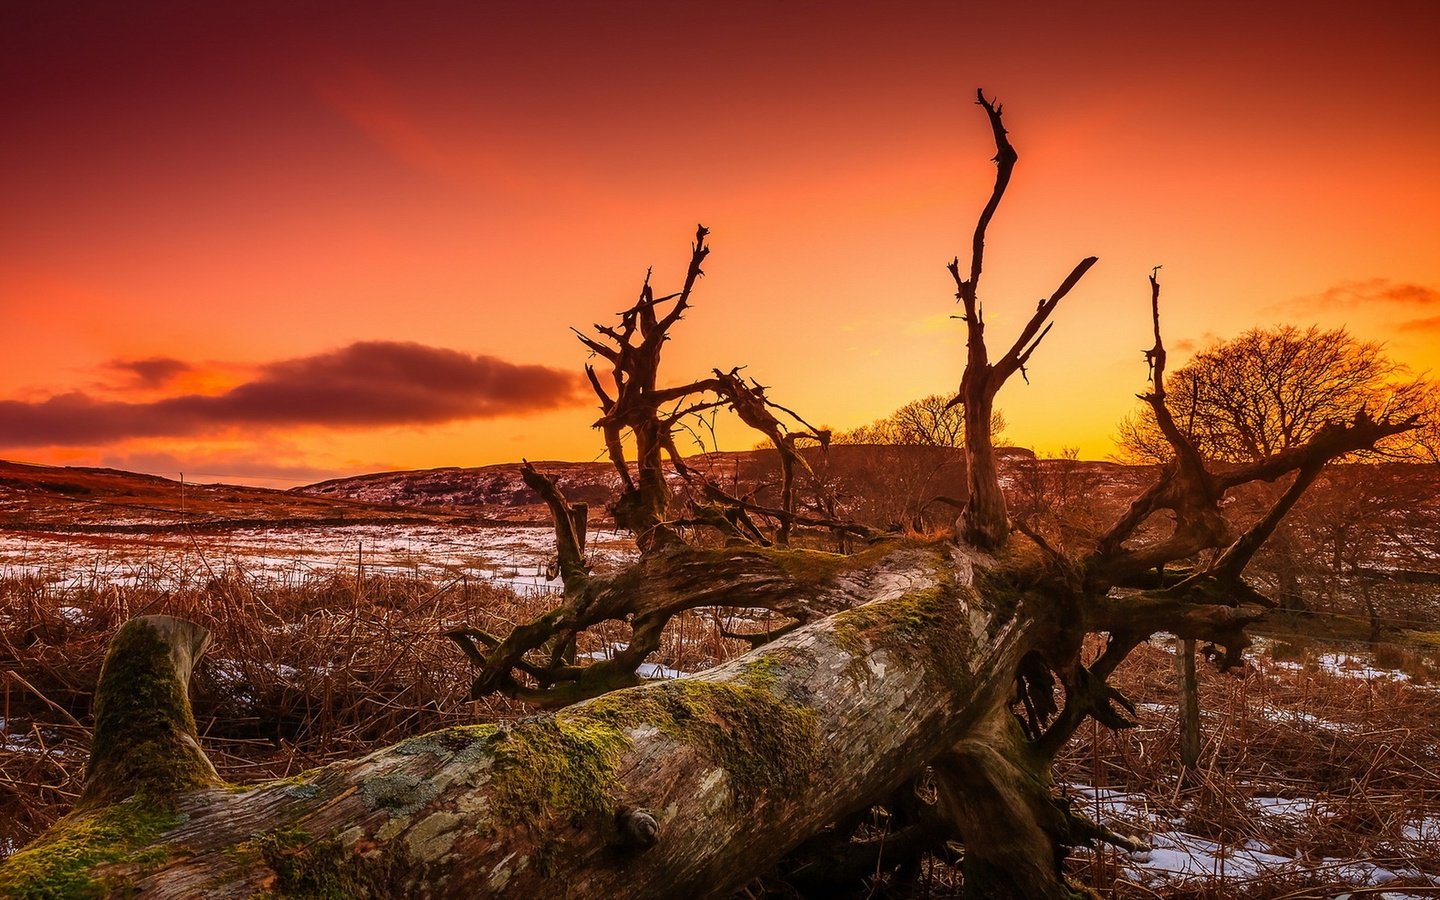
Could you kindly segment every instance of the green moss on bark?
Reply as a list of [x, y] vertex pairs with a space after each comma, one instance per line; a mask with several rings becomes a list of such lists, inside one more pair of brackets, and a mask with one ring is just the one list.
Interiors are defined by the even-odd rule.
[[40, 839], [0, 864], [0, 900], [128, 896], [137, 878], [175, 855], [187, 852], [181, 847], [154, 846], [159, 838], [182, 820], [175, 803], [180, 793], [221, 783], [199, 746], [186, 687], [191, 665], [208, 641], [208, 633], [197, 625], [161, 615], [127, 621], [112, 640], [96, 691], [95, 728], [84, 791], [73, 812], [50, 828]]
[[[523, 825], [541, 829], [563, 823], [568, 824], [592, 816], [612, 816], [617, 807], [618, 783], [616, 771], [620, 757], [632, 742], [620, 729], [563, 714], [532, 717], [507, 725], [457, 726], [406, 740], [392, 749], [399, 756], [434, 756], [443, 760], [482, 764], [489, 794], [491, 822], [496, 828]], [[386, 809], [394, 817], [414, 816], [441, 796], [432, 780], [408, 773], [372, 775], [360, 784], [360, 793], [370, 809]]]
[[563, 715], [591, 720], [619, 730], [651, 726], [678, 740], [696, 745], [705, 756], [715, 761], [728, 772], [737, 800], [752, 801], [768, 790], [799, 788], [812, 775], [812, 762], [818, 753], [820, 738], [816, 711], [787, 701], [772, 691], [779, 660], [766, 664], [763, 659], [752, 667], [751, 677], [740, 683], [725, 683], [683, 678], [639, 690], [610, 693]]
[[356, 875], [354, 857], [344, 851], [336, 840], [317, 840], [301, 829], [284, 829], [266, 833], [253, 841], [253, 850], [275, 874], [274, 896], [288, 900], [348, 900], [371, 895], [367, 884]]
[[971, 588], [959, 586], [947, 579], [938, 585], [914, 591], [893, 599], [878, 601], [840, 613], [833, 617], [834, 639], [861, 664], [854, 667], [858, 678], [864, 670], [861, 662], [867, 654], [880, 650], [919, 664], [938, 688], [963, 690], [969, 683], [968, 677], [977, 647], [977, 637], [970, 632], [969, 604], [979, 600]]
[[219, 780], [195, 739], [196, 728], [185, 682], [176, 670], [169, 645], [151, 621], [139, 619], [126, 623], [112, 641], [96, 690], [94, 741], [86, 773], [86, 788], [78, 807], [93, 808], [140, 792], [154, 798], [171, 798], [187, 790], [218, 784]]
[[489, 743], [499, 732], [502, 726], [487, 723], [475, 725], [454, 726], [407, 739], [395, 745], [392, 751], [399, 755], [431, 755], [448, 760], [452, 758], [475, 759], [488, 752]]
[[685, 552], [690, 562], [710, 560], [716, 567], [722, 567], [729, 561], [737, 558], [750, 557], [768, 562], [800, 586], [814, 586], [828, 584], [844, 573], [862, 570], [897, 550], [897, 543], [887, 542], [866, 547], [852, 554], [841, 554], [805, 549], [752, 547], [715, 549], [710, 550], [687, 548]]
[[619, 788], [616, 772], [620, 757], [632, 742], [618, 729], [604, 723], [563, 714], [528, 719], [497, 731], [491, 739], [494, 817], [500, 825], [523, 823], [533, 825], [573, 822], [591, 815], [612, 816], [616, 808]]
[[53, 825], [40, 839], [0, 863], [0, 900], [78, 900], [127, 895], [134, 880], [165, 861], [171, 851], [150, 846], [155, 839], [182, 821], [166, 804], [155, 804], [142, 794], [99, 811], [73, 813]]

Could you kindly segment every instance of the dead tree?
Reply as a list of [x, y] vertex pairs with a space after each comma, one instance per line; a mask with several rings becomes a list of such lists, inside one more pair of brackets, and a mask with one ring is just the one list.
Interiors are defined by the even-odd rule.
[[985, 338], [983, 307], [978, 296], [987, 230], [1008, 187], [1019, 156], [1008, 139], [1002, 118], [1002, 107], [977, 91], [977, 102], [986, 112], [996, 146], [997, 179], [973, 231], [968, 277], [962, 275], [958, 256], [947, 266], [957, 287], [956, 298], [962, 305], [967, 334], [967, 357], [959, 391], [950, 404], [963, 404], [969, 495], [960, 520], [960, 537], [978, 548], [992, 550], [1004, 545], [1010, 529], [1004, 495], [1000, 489], [991, 432], [995, 398], [1003, 384], [1018, 371], [1028, 381], [1026, 363], [1053, 326], [1048, 320], [1060, 303], [1098, 259], [1089, 256], [1078, 263], [1051, 296], [1042, 300], [1007, 352], [997, 361], [991, 364]]
[[[763, 385], [734, 368], [683, 384], [660, 386], [659, 369], [670, 330], [683, 317], [709, 251], [706, 227], [698, 226], [683, 287], [673, 294], [655, 296], [648, 271], [635, 304], [620, 313], [618, 326], [594, 325], [597, 338], [576, 332], [584, 346], [610, 363], [609, 386], [592, 365], [584, 368], [603, 412], [597, 423], [622, 487], [611, 512], [617, 525], [633, 533], [643, 556], [636, 579], [593, 578], [583, 556], [585, 513], [567, 501], [550, 479], [526, 463], [521, 476], [548, 506], [555, 524], [557, 559], [554, 568], [563, 583], [565, 603], [502, 638], [471, 628], [457, 628], [449, 634], [480, 670], [471, 690], [475, 698], [497, 692], [545, 707], [560, 706], [640, 682], [636, 669], [658, 647], [668, 622], [689, 608], [729, 605], [782, 613], [796, 626], [835, 610], [820, 600], [799, 597], [783, 580], [787, 558], [761, 552], [776, 545], [786, 546], [795, 527], [841, 530], [863, 537], [872, 533], [865, 526], [796, 511], [795, 472], [813, 474], [795, 444], [804, 439], [826, 446], [830, 435], [769, 398]], [[690, 417], [725, 408], [771, 441], [781, 458], [781, 505], [773, 508], [729, 493], [684, 462], [675, 444], [675, 433]], [[574, 651], [578, 634], [608, 620], [630, 624], [630, 642], [603, 661], [576, 666]], [[749, 552], [729, 554], [724, 560], [687, 561], [682, 528], [712, 527]], [[667, 458], [674, 476], [696, 483], [703, 502], [691, 508], [689, 518], [672, 518], [672, 493], [665, 465]], [[732, 604], [703, 586], [704, 579], [725, 570], [756, 585]], [[625, 453], [627, 434], [634, 442], [636, 461], [634, 474]], [[800, 427], [786, 426], [781, 414]]]
[[[675, 388], [656, 387], [660, 345], [685, 308], [707, 250], [700, 229], [683, 291], [657, 300], [645, 284], [638, 303], [586, 344], [612, 363], [613, 394], [589, 371], [604, 413], [599, 423], [624, 485], [614, 517], [636, 534], [642, 557], [624, 571], [604, 575], [587, 569], [578, 512], [538, 471], [525, 472], [554, 515], [564, 597], [556, 608], [502, 637], [462, 629], [455, 636], [480, 668], [475, 693], [502, 692], [557, 709], [510, 724], [454, 727], [281, 781], [245, 786], [223, 785], [201, 753], [184, 688], [190, 663], [205, 644], [203, 631], [169, 619], [135, 619], [117, 634], [96, 694], [97, 730], [86, 792], [72, 814], [0, 868], [0, 897], [130, 895], [154, 897], [343, 896], [721, 897], [775, 866], [822, 891], [827, 878], [875, 871], [884, 849], [853, 835], [860, 812], [883, 803], [904, 826], [891, 847], [913, 855], [963, 841], [965, 890], [973, 897], [1058, 898], [1075, 895], [1060, 869], [1068, 848], [1097, 841], [1137, 844], [1081, 817], [1050, 785], [1051, 762], [1084, 721], [1125, 728], [1136, 710], [1107, 680], [1136, 645], [1160, 631], [1217, 645], [1222, 666], [1236, 664], [1270, 602], [1243, 577], [1252, 556], [1326, 462], [1417, 425], [1361, 410], [1325, 426], [1304, 443], [1244, 465], [1213, 469], [1168, 417], [1158, 279], [1151, 275], [1150, 402], [1174, 451], [1172, 462], [1095, 545], [1079, 555], [1061, 554], [1030, 528], [1009, 529], [988, 427], [996, 391], [1030, 358], [1056, 305], [1095, 260], [1085, 259], [1038, 309], [1011, 349], [995, 364], [987, 361], [977, 289], [984, 235], [1015, 165], [997, 105], [979, 96], [999, 148], [997, 185], [979, 220], [969, 279], [952, 263], [971, 336], [963, 385], [972, 495], [954, 541], [884, 536], [848, 556], [763, 545], [764, 522], [833, 529], [844, 525], [725, 495], [684, 526], [670, 519], [662, 453], [683, 471], [669, 431], [678, 413], [742, 397], [721, 375]], [[635, 671], [676, 612], [702, 606], [763, 608], [788, 614], [794, 626], [755, 637], [756, 649], [697, 676], [644, 684]], [[1291, 481], [1272, 509], [1243, 528], [1220, 513], [1225, 494], [1243, 483]], [[632, 640], [612, 658], [578, 666], [573, 649], [579, 632], [607, 619], [629, 622]], [[683, 530], [704, 523], [726, 534], [723, 549], [687, 544]], [[910, 784], [928, 770], [939, 790], [936, 805], [918, 804]], [[639, 460], [632, 477], [622, 450], [625, 430], [635, 435]], [[1107, 635], [1104, 653], [1086, 665], [1082, 639]], [[1153, 569], [1185, 567], [1166, 587], [1154, 587]], [[1158, 517], [1169, 533], [1154, 539], [1142, 527]]]
[[[622, 490], [611, 511], [617, 525], [632, 532], [642, 550], [657, 549], [678, 542], [674, 522], [669, 519], [671, 494], [663, 463], [667, 457], [677, 475], [687, 478], [695, 475], [676, 449], [674, 433], [688, 418], [724, 407], [770, 439], [780, 454], [784, 476], [778, 534], [783, 545], [794, 523], [794, 470], [808, 467], [795, 450], [795, 441], [808, 438], [824, 445], [830, 436], [813, 428], [792, 411], [769, 400], [764, 386], [740, 376], [738, 367], [725, 372], [715, 368], [713, 377], [676, 385], [659, 386], [659, 370], [663, 347], [688, 307], [710, 249], [706, 242], [709, 229], [698, 225], [686, 274], [681, 290], [656, 298], [648, 271], [635, 304], [619, 314], [618, 326], [594, 325], [597, 337], [574, 331], [585, 347], [610, 363], [609, 388], [593, 366], [584, 367], [603, 414], [595, 425], [603, 434], [607, 453], [618, 473]], [[625, 456], [625, 435], [633, 438], [636, 456], [634, 475]], [[784, 413], [809, 430], [791, 431], [774, 412]]]
[[[648, 550], [675, 543], [679, 539], [667, 524], [671, 489], [666, 485], [662, 454], [667, 454], [683, 472], [685, 468], [673, 441], [672, 426], [688, 413], [697, 412], [709, 404], [684, 404], [706, 388], [701, 382], [663, 388], [658, 385], [661, 352], [671, 327], [682, 318], [710, 250], [705, 241], [709, 231], [701, 225], [696, 234], [682, 290], [656, 298], [647, 273], [635, 304], [621, 313], [618, 327], [596, 324], [597, 339], [575, 330], [583, 345], [611, 364], [611, 388], [607, 391], [593, 365], [584, 370], [599, 400], [602, 416], [595, 424], [604, 436], [606, 449], [619, 474], [622, 490], [612, 510], [617, 525], [634, 533], [641, 548]], [[632, 435], [636, 445], [636, 471], [633, 478], [623, 450], [625, 433]], [[673, 404], [681, 408], [665, 412]]]

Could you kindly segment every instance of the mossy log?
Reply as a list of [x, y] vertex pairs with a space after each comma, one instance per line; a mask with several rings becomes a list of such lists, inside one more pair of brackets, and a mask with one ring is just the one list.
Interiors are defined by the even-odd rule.
[[448, 728], [288, 779], [244, 787], [221, 784], [198, 749], [184, 687], [190, 663], [206, 641], [200, 627], [157, 617], [134, 620], [117, 634], [97, 696], [97, 755], [83, 801], [65, 821], [0, 868], [0, 897], [598, 897], [701, 897], [726, 895], [830, 822], [887, 794], [1006, 705], [1016, 667], [1043, 616], [988, 577], [975, 579], [970, 556], [948, 545], [900, 545], [854, 569], [837, 568], [826, 589], [848, 591], [853, 605], [700, 675], [627, 689], [516, 723]]

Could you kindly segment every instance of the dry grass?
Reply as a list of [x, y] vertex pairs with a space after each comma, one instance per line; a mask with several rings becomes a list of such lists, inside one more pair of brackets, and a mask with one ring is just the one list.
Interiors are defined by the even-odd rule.
[[[440, 584], [411, 576], [356, 577], [354, 571], [264, 581], [230, 572], [219, 577], [116, 588], [98, 580], [61, 587], [22, 578], [0, 582], [0, 711], [6, 722], [0, 753], [0, 854], [29, 840], [68, 808], [83, 776], [90, 697], [109, 636], [128, 617], [164, 612], [199, 621], [214, 631], [215, 643], [196, 671], [193, 696], [205, 747], [225, 777], [238, 781], [280, 777], [445, 724], [510, 719], [526, 711], [504, 700], [465, 701], [471, 671], [442, 632], [463, 621], [498, 633], [549, 608], [551, 597], [523, 597], [463, 576]], [[1345, 871], [1327, 857], [1440, 874], [1440, 690], [1416, 683], [1333, 671], [1325, 665], [1327, 646], [1268, 643], [1243, 674], [1222, 674], [1200, 665], [1206, 745], [1197, 770], [1182, 774], [1177, 763], [1174, 657], [1162, 642], [1140, 647], [1114, 679], [1141, 707], [1141, 727], [1118, 733], [1086, 728], [1057, 766], [1057, 781], [1125, 791], [1134, 801], [1128, 810], [1091, 809], [1118, 829], [1147, 835], [1167, 828], [1221, 844], [1220, 858], [1246, 845], [1314, 862], [1306, 874], [1269, 872], [1254, 880], [1223, 870], [1188, 881], [1147, 883], [1129, 858], [1110, 850], [1076, 856], [1074, 873], [1108, 897], [1328, 897], [1344, 890]], [[652, 662], [685, 672], [703, 669], [746, 648], [719, 631], [759, 631], [774, 623], [743, 621], [733, 611], [699, 610], [677, 618]], [[1434, 648], [1379, 647], [1382, 662], [1398, 662], [1422, 677], [1434, 668]], [[951, 865], [926, 862], [919, 895], [954, 896], [958, 880]], [[579, 647], [593, 654], [628, 636], [614, 624]], [[1293, 798], [1300, 812], [1292, 816], [1264, 815], [1259, 798]], [[1413, 833], [1427, 815], [1435, 827]]]
[[[503, 720], [526, 714], [524, 707], [501, 698], [466, 701], [472, 670], [443, 632], [463, 622], [500, 634], [550, 608], [553, 596], [526, 596], [463, 576], [439, 584], [411, 576], [357, 576], [353, 570], [279, 580], [251, 578], [230, 569], [216, 578], [192, 579], [176, 589], [170, 577], [132, 587], [114, 587], [100, 579], [63, 586], [24, 577], [0, 581], [0, 737], [0, 856], [34, 837], [67, 809], [79, 792], [87, 750], [89, 706], [109, 639], [121, 623], [136, 615], [163, 613], [201, 622], [213, 632], [213, 645], [197, 666], [191, 693], [204, 746], [224, 777], [240, 782], [287, 775], [448, 724]], [[722, 637], [719, 630], [760, 631], [779, 623], [742, 620], [734, 611], [704, 610], [677, 616], [651, 663], [682, 671], [699, 671], [747, 648], [743, 643]], [[598, 654], [629, 637], [624, 625], [614, 623], [581, 639], [580, 652]]]
[[83, 772], [87, 733], [74, 722], [85, 722], [108, 639], [131, 616], [163, 612], [200, 622], [212, 630], [215, 642], [196, 670], [192, 693], [205, 748], [224, 776], [239, 781], [286, 775], [412, 733], [454, 723], [513, 717], [522, 711], [505, 701], [465, 702], [469, 672], [443, 630], [473, 617], [494, 629], [528, 614], [542, 602], [462, 578], [440, 585], [405, 577], [356, 577], [339, 574], [260, 584], [231, 574], [178, 588], [82, 586], [59, 589], [30, 580], [0, 581], [0, 659], [0, 689], [7, 734], [0, 755], [0, 848], [23, 843], [63, 812], [76, 795]]
[[[1350, 667], [1334, 667], [1335, 646], [1262, 645], [1244, 671], [1224, 674], [1201, 662], [1199, 680], [1204, 740], [1199, 765], [1187, 773], [1178, 766], [1177, 682], [1171, 648], [1154, 642], [1137, 649], [1113, 680], [1141, 705], [1141, 726], [1124, 732], [1086, 728], [1057, 765], [1057, 781], [1121, 790], [1139, 802], [1117, 815], [1101, 805], [1086, 811], [1101, 814], [1123, 832], [1126, 821], [1144, 831], [1172, 830], [1221, 844], [1212, 876], [1169, 881], [1161, 891], [1124, 865], [1129, 861], [1113, 850], [1081, 856], [1075, 870], [1104, 896], [1201, 898], [1334, 896], [1355, 886], [1354, 870], [1344, 863], [1360, 861], [1389, 869], [1440, 875], [1440, 690], [1363, 670], [1358, 663], [1367, 648], [1341, 649], [1342, 656], [1357, 653]], [[1305, 874], [1276, 866], [1252, 875], [1242, 864], [1226, 872], [1224, 859], [1248, 848], [1304, 862]], [[1402, 878], [1388, 886], [1395, 891], [1436, 890], [1428, 879]]]

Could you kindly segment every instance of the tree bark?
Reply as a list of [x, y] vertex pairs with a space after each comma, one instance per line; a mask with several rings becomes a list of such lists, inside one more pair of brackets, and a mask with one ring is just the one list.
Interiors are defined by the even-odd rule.
[[978, 900], [1067, 900], [1080, 895], [1066, 884], [1061, 873], [1064, 849], [1074, 842], [1069, 835], [1069, 817], [1052, 796], [1048, 758], [1043, 758], [1028, 745], [1016, 719], [1004, 708], [997, 709], [950, 751], [936, 760], [934, 768], [943, 814], [956, 825], [965, 845], [963, 897]]
[[[1010, 581], [991, 573], [977, 582], [975, 566], [994, 567], [994, 560], [945, 545], [899, 544], [855, 569], [840, 568], [814, 590], [844, 595], [852, 606], [700, 675], [627, 689], [513, 724], [454, 727], [284, 780], [237, 789], [195, 769], [188, 700], [179, 694], [177, 740], [160, 746], [148, 764], [165, 773], [181, 757], [191, 780], [152, 779], [137, 793], [98, 767], [85, 795], [99, 798], [0, 868], [0, 896], [28, 896], [70, 864], [70, 877], [113, 894], [134, 890], [153, 898], [281, 896], [431, 897], [538, 896], [714, 897], [727, 895], [833, 820], [882, 798], [963, 738], [981, 755], [1009, 698], [1018, 661], [1040, 637], [1047, 616], [1034, 599], [999, 586]], [[125, 683], [103, 680], [96, 701], [104, 709], [129, 700]], [[144, 626], [131, 622], [118, 635], [107, 670], [127, 652], [121, 637]], [[146, 826], [117, 835], [114, 822], [137, 815]], [[190, 634], [204, 630], [178, 622], [173, 635]], [[171, 654], [148, 654], [161, 670]], [[189, 665], [178, 654], [172, 674]]]
[[965, 401], [964, 412], [966, 441], [965, 450], [967, 469], [968, 499], [960, 520], [959, 533], [965, 541], [976, 547], [990, 549], [1001, 547], [1009, 537], [1010, 525], [1006, 501], [999, 479], [999, 472], [991, 436], [994, 394], [977, 391], [978, 395]]
[[1176, 640], [1175, 648], [1177, 676], [1179, 684], [1179, 753], [1182, 766], [1188, 770], [1193, 770], [1198, 763], [1201, 746], [1199, 698], [1195, 660], [1195, 642], [1193, 638], [1181, 638]]

